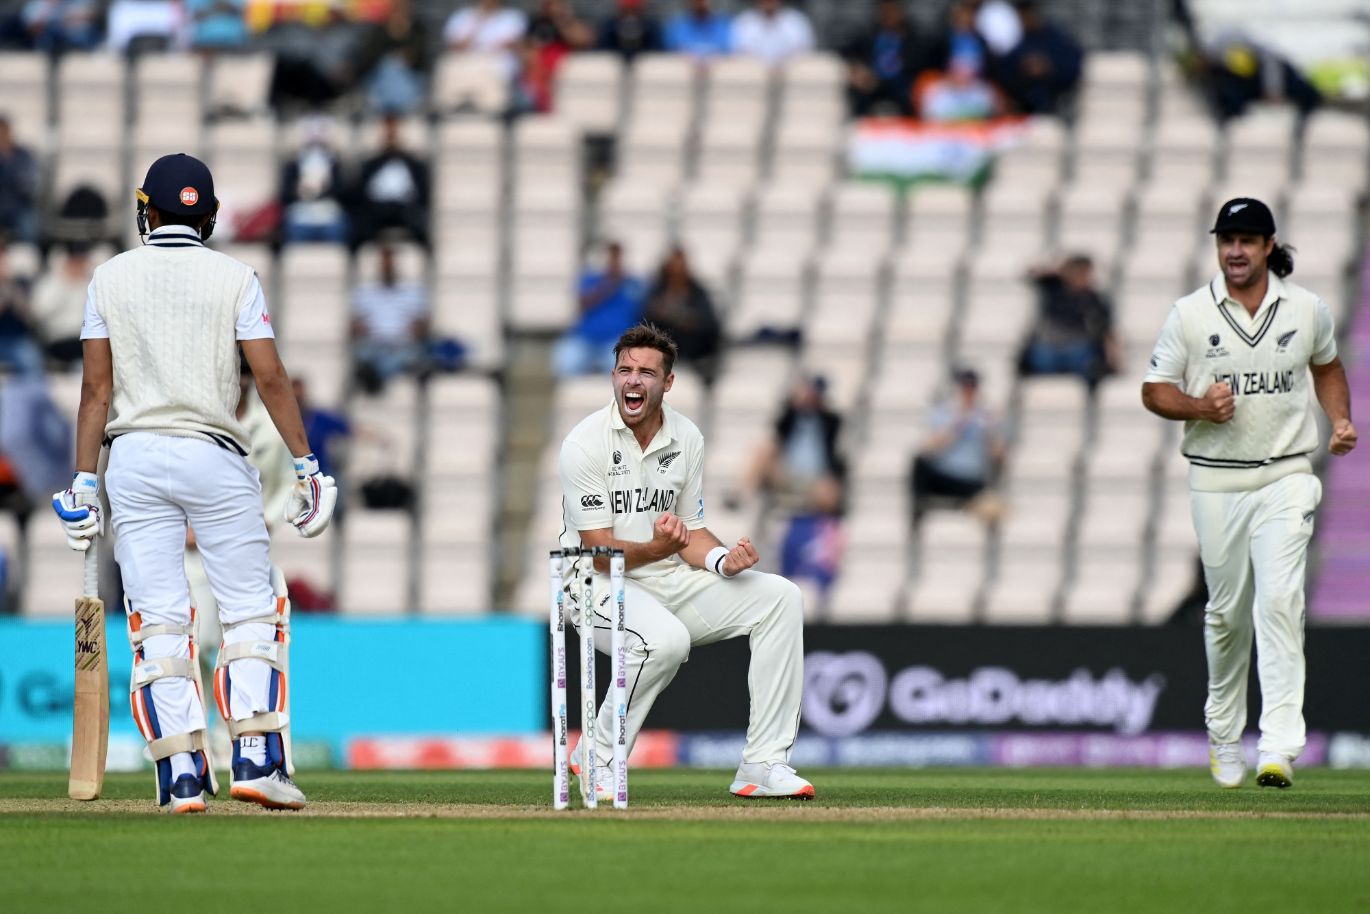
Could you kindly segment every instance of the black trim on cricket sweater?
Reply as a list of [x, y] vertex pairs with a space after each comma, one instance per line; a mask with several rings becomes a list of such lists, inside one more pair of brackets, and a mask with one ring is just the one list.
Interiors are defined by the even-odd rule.
[[1272, 326], [1280, 305], [1281, 300], [1277, 299], [1268, 312], [1265, 319], [1258, 329], [1254, 337], [1246, 332], [1234, 319], [1229, 312], [1223, 305], [1223, 301], [1218, 297], [1215, 287], [1216, 279], [1210, 281], [1209, 286], [1210, 294], [1222, 317], [1240, 338], [1252, 348], [1257, 346]]
[[1181, 454], [1194, 465], [1213, 468], [1236, 469], [1252, 469], [1264, 467], [1280, 461], [1302, 457], [1307, 457], [1311, 452], [1300, 452], [1292, 454], [1271, 457], [1260, 460], [1245, 460], [1222, 458], [1215, 458], [1185, 453]]

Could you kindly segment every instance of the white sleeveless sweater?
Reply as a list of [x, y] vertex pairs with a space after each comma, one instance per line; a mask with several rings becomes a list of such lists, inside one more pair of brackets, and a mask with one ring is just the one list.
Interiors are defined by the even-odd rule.
[[91, 287], [95, 306], [107, 326], [113, 359], [113, 410], [105, 432], [110, 436], [136, 431], [183, 437], [208, 437], [225, 447], [229, 438], [246, 455], [249, 437], [234, 416], [240, 395], [236, 320], [254, 273], [252, 267], [210, 249], [195, 244], [172, 247], [148, 245], [118, 255], [96, 269]]

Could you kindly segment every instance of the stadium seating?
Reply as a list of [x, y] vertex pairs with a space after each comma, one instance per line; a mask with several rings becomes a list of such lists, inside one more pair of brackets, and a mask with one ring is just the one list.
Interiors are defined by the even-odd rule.
[[[1298, 247], [1299, 276], [1345, 319], [1358, 255], [1370, 130], [1362, 116], [1324, 109], [1299, 126], [1288, 107], [1263, 105], [1220, 128], [1171, 62], [1121, 49], [1090, 54], [1072, 120], [1030, 117], [982, 186], [861, 184], [845, 177], [845, 65], [832, 53], [805, 54], [776, 69], [735, 57], [703, 67], [676, 55], [573, 54], [556, 75], [554, 112], [501, 121], [511, 93], [498, 58], [444, 53], [433, 71], [425, 113], [402, 124], [406, 144], [433, 164], [433, 251], [401, 248], [401, 273], [429, 280], [435, 333], [464, 343], [467, 373], [366, 397], [349, 389], [350, 291], [374, 274], [373, 256], [339, 246], [235, 244], [232, 230], [275, 200], [275, 179], [298, 128], [268, 108], [272, 61], [268, 55], [119, 57], [0, 54], [0, 89], [17, 134], [43, 158], [49, 210], [79, 183], [95, 186], [112, 202], [111, 228], [131, 239], [129, 189], [154, 155], [171, 148], [203, 154], [213, 167], [223, 208], [216, 245], [259, 270], [285, 359], [321, 403], [341, 408], [364, 434], [349, 449], [345, 521], [316, 544], [277, 534], [278, 562], [330, 592], [346, 614], [544, 612], [538, 563], [560, 528], [556, 448], [573, 423], [609, 401], [602, 377], [557, 382], [545, 429], [519, 430], [537, 443], [537, 494], [522, 545], [521, 585], [510, 590], [497, 580], [510, 403], [525, 381], [509, 368], [525, 340], [545, 344], [577, 317], [576, 279], [596, 240], [621, 239], [632, 272], [649, 275], [672, 244], [682, 243], [720, 310], [728, 349], [711, 387], [683, 365], [669, 401], [706, 430], [709, 519], [726, 536], [755, 532], [774, 556], [778, 525], [758, 501], [733, 498], [796, 376], [821, 372], [847, 427], [846, 553], [830, 592], [815, 596], [814, 617], [842, 621], [1129, 624], [1162, 621], [1194, 583], [1195, 548], [1175, 430], [1141, 410], [1138, 393], [1151, 343], [1173, 301], [1216, 269], [1207, 223], [1214, 205], [1232, 195], [1260, 195], [1274, 206], [1282, 235]], [[955, 511], [933, 510], [915, 532], [907, 483], [910, 462], [955, 365], [979, 370], [984, 400], [1003, 421], [1011, 447], [1001, 486], [1008, 513], [995, 526]], [[1124, 365], [1091, 396], [1076, 378], [1017, 379], [1014, 361], [1038, 307], [1026, 270], [1072, 250], [1091, 255], [1112, 301]], [[22, 537], [0, 519], [0, 544], [28, 552], [22, 603], [27, 613], [64, 612], [71, 594], [53, 592], [64, 547], [42, 523]], [[1353, 42], [1268, 0], [1256, 4], [1272, 16], [1259, 33], [1296, 57], [1318, 41]], [[427, 481], [415, 511], [367, 510], [356, 487], [384, 472]], [[336, 111], [332, 130], [349, 165], [375, 150], [379, 124]], [[34, 276], [58, 263], [35, 248], [11, 245], [7, 257], [16, 274]], [[1246, 0], [1208, 0], [1203, 29], [1241, 16]], [[612, 143], [607, 165], [590, 179], [586, 139]], [[53, 394], [70, 414], [73, 382], [56, 376]]]

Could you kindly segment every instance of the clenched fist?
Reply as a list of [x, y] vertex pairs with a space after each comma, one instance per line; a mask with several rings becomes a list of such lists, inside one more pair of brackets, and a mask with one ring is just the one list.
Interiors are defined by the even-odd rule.
[[669, 512], [661, 515], [654, 524], [652, 543], [653, 552], [660, 560], [676, 554], [689, 544], [690, 532], [681, 519]]
[[759, 556], [757, 552], [749, 538], [744, 537], [738, 540], [737, 545], [729, 551], [723, 562], [722, 571], [724, 576], [731, 577], [743, 571], [756, 565], [759, 561]]
[[1348, 453], [1357, 445], [1357, 433], [1350, 420], [1342, 419], [1334, 423], [1328, 449], [1332, 454], [1340, 456]]
[[1219, 424], [1228, 422], [1233, 416], [1235, 411], [1235, 401], [1231, 387], [1225, 382], [1219, 382], [1212, 385], [1207, 391], [1202, 399], [1204, 406], [1202, 419]]

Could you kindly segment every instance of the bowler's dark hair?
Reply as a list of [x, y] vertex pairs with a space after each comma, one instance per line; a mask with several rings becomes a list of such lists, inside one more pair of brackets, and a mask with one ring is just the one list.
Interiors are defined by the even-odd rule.
[[1293, 254], [1297, 251], [1289, 245], [1276, 243], [1267, 259], [1267, 267], [1278, 277], [1283, 278], [1292, 274], [1294, 267]]
[[669, 335], [651, 323], [644, 322], [631, 328], [620, 337], [614, 348], [615, 362], [616, 366], [619, 355], [624, 351], [637, 348], [645, 348], [654, 349], [662, 354], [664, 372], [668, 375], [672, 373], [674, 364], [678, 356], [678, 347]]

